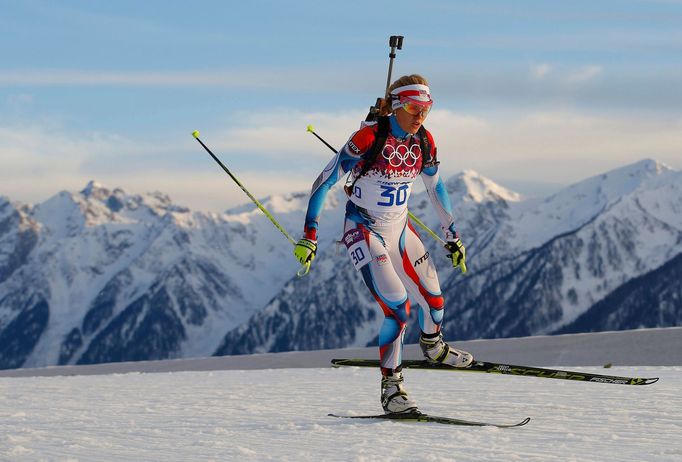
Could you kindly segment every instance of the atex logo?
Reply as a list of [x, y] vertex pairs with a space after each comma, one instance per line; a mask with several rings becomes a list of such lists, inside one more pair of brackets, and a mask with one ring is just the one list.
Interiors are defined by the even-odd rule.
[[348, 144], [348, 146], [355, 154], [359, 154], [360, 153], [360, 149], [354, 144], [352, 140], [349, 140], [347, 144]]
[[424, 262], [429, 258], [429, 254], [428, 250], [425, 254], [414, 262], [414, 267], [415, 267]]

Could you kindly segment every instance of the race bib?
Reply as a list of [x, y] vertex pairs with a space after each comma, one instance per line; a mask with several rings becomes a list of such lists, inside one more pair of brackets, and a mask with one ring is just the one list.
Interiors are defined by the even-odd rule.
[[411, 185], [403, 182], [394, 183], [384, 182], [386, 184], [377, 184], [364, 178], [360, 178], [356, 183], [349, 199], [355, 204], [366, 209], [376, 211], [394, 212], [401, 211], [407, 207], [407, 203], [410, 195]]
[[371, 261], [371, 257], [368, 245], [361, 230], [356, 228], [350, 230], [344, 234], [343, 241], [347, 248], [351, 260], [356, 270], [359, 270]]

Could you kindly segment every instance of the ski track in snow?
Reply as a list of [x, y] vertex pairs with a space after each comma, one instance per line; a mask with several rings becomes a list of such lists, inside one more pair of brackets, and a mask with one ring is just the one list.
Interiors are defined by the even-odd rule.
[[327, 413], [356, 414], [379, 413], [379, 378], [376, 370], [344, 368], [117, 374], [96, 376], [0, 378], [0, 460], [24, 461], [47, 460], [119, 461], [142, 460], [184, 461], [193, 460], [317, 461], [322, 460], [525, 461], [677, 461], [682, 460], [682, 367], [619, 367], [608, 369], [589, 367], [578, 369], [613, 375], [662, 377], [658, 383], [648, 386], [627, 386], [461, 372], [405, 371], [406, 387], [423, 411], [436, 415], [505, 423], [533, 417], [528, 426], [513, 429], [479, 428], [379, 421], [350, 421], [328, 417]]

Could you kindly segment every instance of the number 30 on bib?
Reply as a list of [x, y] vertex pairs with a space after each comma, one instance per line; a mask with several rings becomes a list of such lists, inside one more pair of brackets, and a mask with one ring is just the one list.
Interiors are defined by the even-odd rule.
[[371, 261], [371, 256], [368, 245], [361, 230], [356, 228], [354, 228], [345, 233], [343, 237], [343, 241], [346, 246], [352, 262], [356, 270], [359, 270]]

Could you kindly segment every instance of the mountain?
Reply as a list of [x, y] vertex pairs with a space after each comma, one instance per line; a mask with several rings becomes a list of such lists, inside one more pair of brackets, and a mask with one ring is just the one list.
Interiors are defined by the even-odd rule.
[[682, 252], [660, 267], [639, 277], [633, 279], [622, 285], [594, 305], [570, 324], [558, 330], [556, 334], [591, 332], [627, 329], [640, 329], [652, 326], [663, 327], [682, 326]]
[[[216, 355], [320, 349], [372, 345], [378, 343], [376, 338], [383, 316], [361, 279], [348, 260], [345, 247], [323, 249], [314, 261], [308, 277], [290, 280], [281, 292], [250, 320], [227, 334]], [[446, 181], [446, 187], [461, 220], [457, 220], [462, 235], [485, 241], [492, 231], [508, 218], [509, 204], [520, 200], [520, 195], [506, 189], [472, 171], [466, 171]], [[440, 230], [439, 220], [425, 192], [411, 196], [409, 209], [435, 230]], [[427, 235], [423, 238], [440, 272], [448, 272], [448, 260], [443, 251]], [[417, 310], [413, 309], [406, 339], [413, 342], [417, 337], [416, 318]], [[476, 239], [472, 239], [472, 249], [476, 248]]]
[[621, 285], [660, 266], [682, 251], [682, 190], [682, 174], [655, 162], [646, 160], [578, 183], [542, 201], [521, 203], [510, 212], [510, 219], [497, 230], [495, 238], [477, 254], [472, 264], [475, 269], [469, 278], [447, 279], [444, 292], [451, 295], [455, 324], [448, 326], [448, 333], [456, 339], [507, 337], [550, 333], [571, 322]]
[[[193, 213], [186, 208], [175, 205], [163, 194], [132, 195], [91, 182], [79, 193], [62, 192], [35, 206], [14, 204], [4, 198], [0, 199], [0, 367], [5, 368], [199, 356], [208, 356], [215, 351], [225, 333], [243, 322], [276, 294], [298, 269], [291, 255], [291, 245], [254, 206], [229, 214]], [[270, 196], [264, 202], [288, 229], [300, 229], [307, 194]], [[328, 246], [333, 237], [329, 236], [322, 244]], [[329, 206], [335, 209], [332, 197]]]
[[[573, 185], [545, 199], [525, 199], [469, 170], [446, 182], [460, 232], [467, 247], [469, 274], [463, 276], [452, 271], [443, 253], [426, 234], [423, 238], [437, 265], [446, 304], [444, 331], [449, 339], [497, 338], [551, 333], [572, 322], [609, 294], [628, 282], [665, 264], [682, 250], [682, 174], [654, 161], [644, 160]], [[382, 319], [363, 284], [342, 256], [327, 250], [316, 259], [308, 279], [292, 281], [253, 318], [228, 334], [216, 354], [230, 354], [373, 345]], [[425, 194], [411, 197], [410, 209], [433, 229], [440, 228]], [[418, 334], [415, 315], [405, 336], [408, 343], [416, 341]], [[614, 322], [610, 329], [625, 328]]]
[[[383, 316], [347, 259], [345, 248], [334, 243], [341, 237], [345, 198], [340, 187], [331, 191], [321, 221], [319, 252], [308, 275], [299, 279], [290, 244], [260, 210], [249, 204], [217, 214], [197, 212], [176, 205], [163, 193], [132, 194], [91, 182], [81, 192], [61, 192], [39, 204], [20, 204], [0, 196], [0, 368], [74, 364], [374, 345]], [[448, 339], [490, 338], [557, 333], [563, 329], [582, 330], [674, 325], [682, 318], [679, 300], [679, 256], [682, 252], [682, 173], [649, 159], [584, 180], [545, 198], [525, 198], [469, 170], [446, 180], [460, 234], [467, 247], [469, 273], [465, 276], [453, 271], [442, 247], [420, 230], [438, 271], [446, 303], [444, 331]], [[270, 196], [260, 201], [296, 239], [301, 231], [308, 196], [307, 192]], [[441, 226], [425, 192], [410, 197], [410, 210], [436, 232]], [[416, 342], [418, 331], [415, 306], [405, 341]]]

